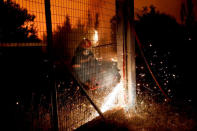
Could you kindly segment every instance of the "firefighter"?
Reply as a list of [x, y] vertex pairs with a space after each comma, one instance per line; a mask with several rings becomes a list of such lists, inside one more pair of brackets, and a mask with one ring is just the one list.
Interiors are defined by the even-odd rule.
[[88, 89], [93, 89], [97, 88], [97, 84], [93, 84], [95, 74], [97, 73], [96, 64], [97, 66], [96, 60], [91, 50], [92, 44], [88, 39], [83, 39], [77, 48], [75, 52], [75, 54], [72, 60], [72, 67], [74, 70], [80, 81], [88, 87]]

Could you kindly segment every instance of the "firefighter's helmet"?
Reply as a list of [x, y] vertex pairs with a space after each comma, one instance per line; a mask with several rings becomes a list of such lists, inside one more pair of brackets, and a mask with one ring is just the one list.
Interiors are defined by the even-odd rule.
[[81, 47], [84, 48], [90, 48], [92, 45], [91, 41], [86, 38], [84, 38], [80, 44]]

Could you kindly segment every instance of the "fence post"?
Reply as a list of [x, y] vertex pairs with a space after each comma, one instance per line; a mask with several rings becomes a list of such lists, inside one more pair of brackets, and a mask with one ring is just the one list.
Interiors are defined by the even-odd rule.
[[121, 70], [122, 81], [124, 82], [124, 86], [127, 92], [126, 99], [126, 104], [128, 104], [128, 107], [134, 107], [136, 98], [136, 79], [135, 52], [135, 46], [134, 27], [134, 0], [116, 0], [117, 22], [117, 47], [118, 63], [119, 67]]
[[57, 96], [55, 81], [55, 77], [53, 65], [53, 55], [52, 50], [53, 46], [52, 29], [51, 15], [50, 4], [50, 0], [45, 0], [45, 12], [46, 20], [47, 36], [47, 47], [49, 63], [49, 85], [51, 93], [52, 112], [52, 128], [54, 131], [58, 131], [58, 119], [57, 102]]
[[127, 19], [127, 47], [126, 51], [127, 53], [127, 69], [128, 75], [127, 73], [128, 85], [128, 99], [129, 107], [134, 107], [136, 100], [136, 72], [135, 55], [135, 43], [134, 26], [134, 0], [127, 0], [127, 10], [128, 14]]

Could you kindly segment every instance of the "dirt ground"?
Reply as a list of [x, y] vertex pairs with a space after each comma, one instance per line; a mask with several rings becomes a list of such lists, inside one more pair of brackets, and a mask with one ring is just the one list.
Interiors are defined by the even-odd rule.
[[197, 130], [196, 115], [197, 117], [196, 112], [194, 108], [188, 105], [175, 105], [167, 103], [162, 103], [162, 104], [146, 102], [141, 101], [141, 102], [137, 104], [135, 110], [125, 111], [122, 109], [115, 109], [104, 113], [105, 119], [105, 120], [101, 119], [100, 117], [96, 118], [92, 121], [84, 125], [77, 129], [75, 130], [78, 131], [85, 131], [89, 130], [94, 131], [102, 131], [106, 130], [115, 131], [195, 131]]

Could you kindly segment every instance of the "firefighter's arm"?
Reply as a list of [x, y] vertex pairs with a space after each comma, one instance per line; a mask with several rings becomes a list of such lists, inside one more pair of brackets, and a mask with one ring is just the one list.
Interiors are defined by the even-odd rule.
[[86, 59], [80, 59], [80, 60], [80, 64], [79, 64], [75, 64], [71, 66], [74, 68], [80, 68], [81, 66], [82, 65], [79, 65], [87, 62], [88, 62], [94, 57], [90, 56]]
[[90, 61], [93, 57], [92, 55], [90, 56], [86, 59], [81, 59], [80, 62], [83, 63]]

